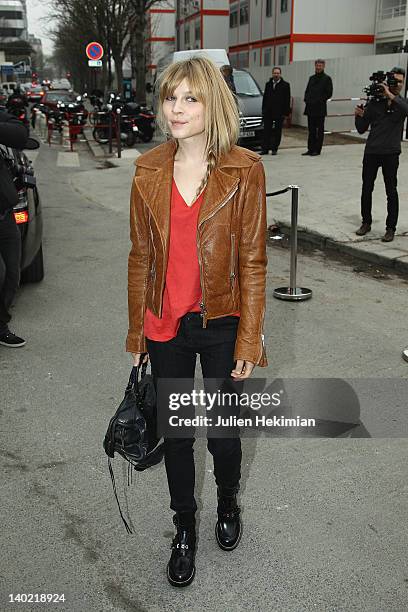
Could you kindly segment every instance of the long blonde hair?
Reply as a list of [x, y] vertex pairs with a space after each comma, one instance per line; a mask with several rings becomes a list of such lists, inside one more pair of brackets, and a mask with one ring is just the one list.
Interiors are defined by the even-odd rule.
[[204, 104], [205, 112], [205, 132], [206, 136], [205, 155], [207, 162], [207, 171], [197, 191], [197, 195], [202, 191], [208, 180], [210, 174], [223, 154], [228, 153], [239, 137], [239, 113], [236, 99], [226, 83], [219, 69], [210, 59], [202, 56], [193, 56], [192, 58], [174, 63], [167, 67], [158, 79], [160, 83], [157, 116], [157, 123], [164, 134], [169, 136], [169, 129], [163, 113], [163, 102], [167, 96], [171, 96], [182, 81], [186, 79], [195, 97]]

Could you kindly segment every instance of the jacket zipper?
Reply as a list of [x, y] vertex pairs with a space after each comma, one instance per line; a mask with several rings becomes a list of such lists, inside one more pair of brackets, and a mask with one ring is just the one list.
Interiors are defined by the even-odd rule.
[[152, 283], [152, 302], [154, 305], [155, 291], [155, 286], [154, 277], [155, 271], [156, 253], [156, 249], [154, 245], [153, 234], [152, 228], [151, 225], [151, 219], [149, 214], [149, 227], [151, 235], [151, 240], [153, 248], [153, 263], [151, 271]]
[[213, 217], [221, 208], [227, 204], [229, 200], [233, 197], [238, 190], [238, 184], [235, 187], [221, 204], [213, 211], [211, 215], [201, 221], [197, 228], [197, 249], [200, 271], [200, 282], [202, 294], [202, 300], [200, 304], [201, 315], [203, 319], [203, 328], [207, 328], [207, 312], [205, 300], [205, 294], [203, 278], [203, 269], [201, 256], [198, 241], [200, 226], [206, 221]]
[[258, 362], [260, 362], [264, 353], [265, 346], [264, 345], [264, 338], [263, 329], [264, 323], [265, 307], [264, 307], [262, 312], [261, 323], [261, 328], [260, 326], [261, 334], [261, 347], [260, 354], [258, 360]]
[[235, 276], [235, 264], [234, 266], [235, 258], [235, 234], [231, 234], [231, 257], [230, 272], [230, 276], [231, 290], [232, 290], [234, 286]]

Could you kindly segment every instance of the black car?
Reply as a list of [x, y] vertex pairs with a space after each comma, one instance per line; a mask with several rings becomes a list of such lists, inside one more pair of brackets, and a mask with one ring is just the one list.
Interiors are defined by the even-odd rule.
[[[13, 149], [0, 145], [0, 153], [5, 160], [14, 178], [18, 193], [18, 203], [13, 210], [16, 222], [21, 233], [22, 241], [21, 274], [21, 281], [25, 283], [42, 281], [44, 274], [43, 256], [42, 247], [43, 225], [41, 202], [32, 165], [24, 151]], [[26, 149], [35, 149], [39, 147], [39, 142], [29, 137]]]
[[262, 107], [263, 93], [255, 80], [250, 73], [242, 69], [233, 69], [233, 77], [236, 89], [240, 112], [240, 134], [239, 145], [246, 147], [261, 147], [263, 138], [263, 128]]

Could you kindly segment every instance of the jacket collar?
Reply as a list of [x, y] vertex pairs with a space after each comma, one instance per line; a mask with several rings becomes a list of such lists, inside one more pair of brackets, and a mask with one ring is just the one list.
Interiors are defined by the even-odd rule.
[[[135, 176], [135, 183], [143, 199], [151, 212], [165, 244], [169, 234], [171, 194], [176, 144], [174, 140], [170, 140], [137, 158], [134, 163], [141, 168], [146, 168], [152, 171]], [[239, 183], [239, 178], [228, 172], [228, 168], [250, 167], [261, 156], [257, 154], [237, 146], [233, 146], [229, 152], [223, 155], [209, 177], [200, 209], [198, 224], [200, 224], [212, 215], [234, 191]]]

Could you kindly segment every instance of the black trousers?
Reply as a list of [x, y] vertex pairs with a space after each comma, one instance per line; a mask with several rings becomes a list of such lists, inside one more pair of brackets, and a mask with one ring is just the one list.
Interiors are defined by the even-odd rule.
[[264, 116], [264, 125], [263, 138], [262, 151], [269, 151], [270, 148], [273, 151], [277, 151], [281, 142], [283, 121], [283, 117], [275, 118]]
[[399, 207], [399, 198], [397, 188], [397, 174], [399, 163], [399, 153], [394, 154], [386, 154], [382, 155], [376, 154], [365, 154], [363, 160], [361, 206], [362, 221], [371, 225], [372, 221], [372, 194], [379, 167], [381, 167], [384, 181], [387, 198], [387, 209], [386, 228], [395, 231], [398, 219]]
[[324, 130], [325, 116], [308, 116], [308, 151], [311, 153], [316, 153], [320, 154], [323, 145], [324, 135]]
[[[159, 342], [147, 339], [147, 346], [154, 378], [194, 378], [197, 352], [199, 354], [203, 378], [228, 378], [234, 366], [233, 356], [239, 318], [230, 316], [208, 321], [207, 328], [202, 329], [202, 319], [199, 313], [188, 313], [182, 318], [177, 336], [166, 342]], [[194, 495], [195, 480], [194, 447], [195, 437], [191, 438], [165, 438], [165, 464], [171, 501], [170, 508], [177, 512], [195, 512], [197, 507]], [[216, 438], [208, 437], [207, 446], [213, 458], [216, 485], [232, 491], [238, 491], [241, 474], [241, 442], [239, 437], [227, 438]]]
[[18, 289], [20, 278], [21, 236], [12, 212], [6, 215], [4, 219], [0, 220], [0, 334], [7, 332], [8, 328], [7, 324], [11, 318], [9, 310]]

